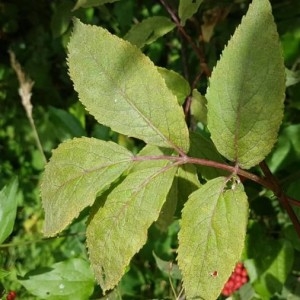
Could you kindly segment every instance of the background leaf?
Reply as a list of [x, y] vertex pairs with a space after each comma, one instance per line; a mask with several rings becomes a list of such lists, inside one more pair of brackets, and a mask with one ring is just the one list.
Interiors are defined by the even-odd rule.
[[201, 94], [198, 90], [195, 89], [192, 91], [191, 114], [196, 122], [196, 123], [200, 122], [204, 125], [207, 125], [207, 102], [206, 98], [202, 95]]
[[200, 187], [200, 183], [197, 175], [197, 171], [194, 165], [186, 164], [179, 167], [173, 181], [171, 188], [169, 192], [166, 200], [162, 208], [158, 219], [156, 223], [155, 223], [158, 228], [163, 231], [167, 231], [169, 225], [173, 222], [175, 217], [180, 214], [184, 204], [187, 200], [190, 194], [196, 190]]
[[300, 72], [298, 71], [296, 71], [290, 70], [286, 68], [285, 70], [286, 74], [286, 87], [288, 87], [296, 84], [300, 82]]
[[81, 101], [95, 118], [101, 123], [120, 133], [141, 139], [148, 143], [158, 146], [175, 148], [178, 150], [187, 151], [189, 147], [188, 132], [183, 112], [172, 92], [167, 88], [163, 79], [151, 61], [134, 46], [127, 42], [112, 35], [106, 30], [95, 26], [85, 25], [76, 20], [74, 29], [69, 46], [69, 54], [68, 58], [70, 74]]
[[175, 28], [175, 24], [169, 18], [161, 16], [154, 16], [143, 20], [143, 21], [132, 26], [128, 33], [124, 37], [124, 39], [135, 45], [140, 48], [147, 44], [150, 44], [156, 40], [160, 37], [166, 34]]
[[279, 127], [282, 120], [285, 85], [285, 72], [282, 53], [276, 28], [271, 11], [269, 0], [253, 0], [246, 15], [222, 54], [221, 58], [214, 70], [212, 75], [206, 97], [208, 101], [208, 125], [212, 139], [220, 153], [230, 160], [234, 161], [244, 168], [249, 168], [261, 162], [270, 151], [276, 140]]
[[[223, 163], [225, 164], [226, 162], [218, 152], [215, 147], [211, 140], [204, 136], [204, 134], [196, 132], [190, 133], [190, 142], [191, 144], [189, 154], [192, 157], [211, 160], [217, 162]], [[197, 168], [201, 176], [205, 179], [211, 179], [215, 178], [219, 176], [225, 176], [229, 173], [220, 169], [210, 167], [206, 167], [201, 165], [196, 165]]]
[[264, 262], [261, 261], [260, 278], [254, 284], [254, 289], [261, 295], [266, 298], [269, 298], [276, 293], [281, 293], [282, 289], [287, 277], [291, 270], [293, 265], [294, 255], [293, 249], [291, 245], [288, 241], [273, 241], [269, 240], [268, 247], [261, 247], [262, 252], [259, 253], [264, 254]]
[[49, 109], [49, 118], [52, 123], [53, 123], [55, 135], [58, 137], [60, 141], [62, 141], [70, 138], [77, 137], [85, 136], [86, 134], [85, 130], [83, 128], [78, 119], [68, 112], [64, 110], [55, 108], [50, 106]]
[[[209, 181], [199, 189], [190, 195], [189, 199], [184, 208], [182, 214], [181, 229], [179, 233], [178, 263], [183, 276], [185, 291], [188, 299], [198, 299], [215, 300], [229, 277], [241, 255], [243, 249], [248, 217], [248, 206], [247, 197], [241, 184], [234, 183], [231, 187], [227, 186], [227, 178], [223, 177], [219, 177]], [[218, 276], [212, 276], [215, 272]]]
[[276, 172], [283, 169], [285, 167], [290, 170], [294, 167], [298, 172], [297, 163], [300, 158], [300, 124], [292, 124], [294, 125], [289, 125], [283, 128], [281, 133], [275, 146], [274, 152], [268, 157], [267, 161], [270, 168], [272, 172]]
[[15, 178], [6, 186], [0, 191], [0, 244], [12, 233], [15, 221], [17, 209], [17, 198], [18, 180]]
[[180, 0], [179, 5], [178, 13], [181, 21], [181, 25], [185, 25], [186, 20], [193, 16], [198, 10], [203, 0]]
[[256, 292], [262, 295], [263, 299], [268, 299], [276, 293], [280, 293], [287, 278], [293, 267], [294, 257], [294, 252], [290, 241], [271, 237], [269, 233], [265, 232], [265, 229], [260, 222], [253, 222], [249, 228], [245, 250], [247, 253], [247, 257], [253, 260], [256, 268], [257, 276], [253, 286]]
[[63, 300], [88, 299], [92, 293], [94, 288], [94, 276], [87, 261], [79, 258], [73, 258], [60, 263], [57, 263], [51, 266], [51, 268], [42, 270], [36, 270], [33, 272], [29, 272], [20, 282], [24, 287], [34, 295], [41, 299], [56, 300]]
[[67, 0], [60, 3], [55, 11], [55, 12], [52, 17], [51, 24], [52, 35], [56, 38], [62, 35], [67, 31], [69, 27], [71, 22], [72, 16], [71, 10], [74, 4], [73, 1], [71, 1]]
[[157, 68], [160, 74], [164, 79], [167, 86], [173, 93], [177, 97], [179, 105], [183, 105], [184, 102], [186, 98], [190, 93], [191, 88], [189, 84], [186, 80], [186, 79], [176, 72], [174, 71], [159, 67]]
[[43, 205], [45, 212], [44, 235], [51, 236], [61, 231], [86, 207], [93, 204], [96, 197], [97, 193], [104, 190], [126, 170], [130, 166], [132, 159], [132, 154], [124, 148], [112, 142], [106, 142], [91, 138], [76, 138], [60, 145], [53, 153], [51, 160], [46, 166], [41, 185], [41, 193]]
[[[111, 289], [118, 283], [125, 271], [132, 257], [145, 243], [147, 239], [147, 231], [151, 224], [157, 220], [161, 209], [165, 201], [170, 188], [177, 168], [168, 161], [164, 160], [138, 162], [121, 184], [116, 187], [109, 195], [105, 201], [105, 205], [93, 214], [87, 229], [87, 245], [89, 250], [90, 260], [94, 269], [97, 280], [104, 291]], [[148, 152], [148, 146], [146, 152], [161, 155], [165, 153], [155, 147], [151, 147], [154, 151]], [[141, 154], [145, 155], [144, 150]]]
[[112, 3], [120, 0], [77, 0], [75, 7], [72, 9], [75, 10], [81, 7], [87, 8], [90, 7], [94, 7], [102, 5], [108, 3]]
[[154, 253], [156, 252], [153, 252], [153, 255], [158, 268], [164, 273], [168, 275], [171, 278], [181, 280], [182, 278], [181, 273], [178, 267], [179, 266], [175, 264], [170, 261], [167, 261], [163, 260]]

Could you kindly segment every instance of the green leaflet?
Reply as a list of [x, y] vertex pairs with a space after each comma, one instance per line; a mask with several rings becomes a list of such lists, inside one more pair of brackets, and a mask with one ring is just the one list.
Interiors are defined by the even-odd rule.
[[286, 87], [288, 87], [296, 84], [300, 82], [300, 72], [298, 71], [296, 71], [290, 70], [286, 68], [285, 70], [286, 76]]
[[193, 16], [198, 10], [203, 0], [180, 0], [179, 5], [178, 14], [181, 21], [181, 25], [185, 25], [186, 20]]
[[0, 192], [0, 244], [12, 233], [16, 217], [17, 207], [18, 204], [17, 199], [18, 181], [15, 177], [10, 183], [10, 184], [2, 188]]
[[196, 299], [215, 300], [220, 293], [225, 283], [233, 270], [236, 263], [240, 258], [244, 244], [248, 213], [248, 206], [247, 197], [243, 189], [242, 184], [234, 183], [228, 188], [227, 178], [223, 177], [219, 177], [208, 182], [190, 196], [182, 212], [181, 229], [179, 233], [178, 263], [183, 276], [185, 291], [188, 299]]
[[52, 123], [55, 129], [54, 131], [57, 138], [61, 141], [75, 137], [79, 137], [87, 135], [86, 134], [86, 133], [80, 122], [76, 117], [65, 110], [61, 109], [58, 109], [54, 107], [50, 106], [48, 110], [49, 114], [49, 119], [51, 123]]
[[194, 165], [186, 164], [179, 167], [173, 181], [171, 188], [169, 192], [166, 200], [162, 208], [158, 219], [156, 224], [159, 229], [163, 231], [167, 231], [168, 227], [174, 220], [175, 212], [181, 212], [183, 205], [187, 200], [189, 195], [201, 186], [197, 175], [197, 171]]
[[[97, 280], [104, 291], [111, 289], [118, 283], [125, 271], [132, 257], [146, 242], [148, 229], [153, 222], [157, 220], [161, 209], [165, 201], [173, 180], [177, 167], [172, 165], [169, 161], [162, 160], [139, 162], [131, 171], [121, 184], [116, 187], [108, 196], [103, 207], [96, 211], [89, 222], [87, 230], [87, 244], [89, 251], [90, 260], [93, 267]], [[156, 149], [154, 155], [158, 154]], [[161, 156], [164, 152], [159, 152]]]
[[[254, 287], [255, 291], [262, 295], [264, 299], [270, 299], [274, 294], [283, 292], [281, 291], [293, 267], [294, 257], [294, 250], [290, 242], [285, 240], [280, 240], [278, 241], [271, 241], [270, 245], [273, 245], [273, 250], [269, 251], [269, 256], [264, 256], [265, 260], [265, 265], [266, 269], [260, 274], [259, 279], [255, 282]], [[265, 254], [263, 251], [260, 255]]]
[[[247, 241], [245, 249], [248, 258], [253, 260], [254, 262], [258, 278], [254, 282], [253, 286], [256, 292], [258, 292], [262, 299], [271, 299], [274, 294], [281, 293], [283, 287], [294, 265], [294, 252], [292, 244], [288, 240], [282, 239], [276, 239], [270, 236], [264, 227], [258, 222], [253, 222], [248, 231]], [[299, 242], [299, 238], [297, 235], [297, 239]]]
[[179, 74], [177, 72], [160, 67], [157, 68], [160, 74], [164, 79], [167, 86], [173, 93], [177, 98], [179, 104], [182, 105], [189, 94], [191, 89], [189, 84], [184, 77], [183, 77]]
[[69, 52], [68, 60], [70, 75], [74, 83], [75, 88], [79, 94], [80, 99], [90, 113], [101, 123], [120, 133], [141, 139], [150, 144], [163, 147], [173, 148], [177, 150], [186, 152], [189, 148], [188, 131], [184, 118], [183, 112], [172, 92], [167, 88], [163, 79], [151, 61], [138, 49], [130, 43], [110, 34], [107, 30], [99, 27], [82, 24], [79, 20], [75, 20], [74, 29], [68, 48]]
[[201, 94], [198, 90], [195, 89], [192, 91], [191, 114], [193, 117], [195, 123], [201, 122], [203, 125], [207, 125], [207, 102], [206, 98], [202, 95]]
[[120, 0], [77, 0], [75, 7], [74, 6], [73, 10], [79, 9], [81, 7], [87, 8], [88, 7], [95, 7], [108, 3], [112, 3]]
[[51, 20], [51, 29], [53, 38], [57, 38], [64, 34], [68, 29], [70, 25], [72, 17], [72, 11], [71, 11], [74, 4], [73, 1], [67, 0], [59, 3], [55, 10]]
[[[190, 148], [189, 155], [193, 157], [215, 161], [215, 162], [226, 163], [225, 161], [218, 152], [215, 147], [211, 140], [210, 140], [200, 133], [192, 132], [190, 135]], [[219, 176], [223, 176], [230, 175], [226, 171], [219, 169], [204, 166], [200, 165], [196, 165], [197, 169], [198, 169], [201, 176], [206, 179], [211, 179], [215, 178]]]
[[160, 16], [153, 16], [155, 17], [150, 17], [137, 24], [133, 25], [129, 31], [124, 37], [124, 39], [130, 42], [140, 48], [147, 44], [150, 44], [162, 36], [174, 29], [175, 25], [169, 18]]
[[170, 261], [167, 261], [163, 260], [154, 253], [156, 252], [153, 252], [153, 254], [157, 267], [164, 273], [171, 278], [181, 280], [182, 278], [178, 265], [175, 264]]
[[73, 258], [52, 265], [48, 272], [45, 272], [45, 269], [41, 270], [37, 270], [27, 273], [25, 277], [19, 281], [29, 292], [38, 297], [35, 299], [61, 300], [75, 299], [88, 299], [93, 292], [94, 286], [94, 277], [89, 264], [87, 261], [80, 258]]
[[54, 152], [50, 161], [46, 166], [42, 179], [41, 188], [41, 193], [43, 205], [45, 212], [44, 234], [47, 236], [52, 236], [63, 230], [87, 206], [92, 205], [98, 193], [104, 190], [126, 170], [132, 164], [132, 154], [126, 149], [111, 142], [106, 142], [91, 138], [76, 138], [61, 144]]
[[241, 168], [249, 168], [256, 165], [265, 158], [275, 143], [279, 127], [282, 120], [285, 85], [285, 72], [282, 53], [276, 28], [271, 11], [269, 0], [253, 0], [246, 15], [222, 54], [221, 58], [214, 70], [212, 75], [206, 97], [208, 101], [208, 127], [211, 133], [212, 139], [220, 153], [230, 160], [236, 162]]

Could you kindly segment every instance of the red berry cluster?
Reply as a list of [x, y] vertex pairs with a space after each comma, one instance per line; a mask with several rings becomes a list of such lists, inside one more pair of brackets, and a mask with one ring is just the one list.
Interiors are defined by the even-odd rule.
[[243, 285], [248, 281], [248, 276], [247, 271], [244, 266], [240, 261], [236, 266], [232, 274], [223, 288], [222, 293], [222, 295], [226, 296], [230, 296], [231, 295]]
[[6, 299], [7, 300], [15, 300], [17, 295], [15, 291], [11, 291], [7, 294]]

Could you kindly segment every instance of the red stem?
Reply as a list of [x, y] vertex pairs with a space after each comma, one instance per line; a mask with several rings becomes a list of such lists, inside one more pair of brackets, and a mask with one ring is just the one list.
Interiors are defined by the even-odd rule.
[[205, 60], [205, 57], [201, 48], [197, 47], [197, 46], [181, 24], [179, 19], [169, 5], [165, 0], [160, 0], [160, 1], [170, 15], [172, 19], [176, 25], [179, 31], [186, 40], [191, 46], [196, 54], [200, 62], [200, 66], [203, 71], [203, 73], [205, 73], [207, 77], [210, 77], [211, 73], [210, 69], [209, 69]]
[[287, 212], [300, 238], [300, 223], [293, 209], [290, 204], [292, 204], [296, 206], [300, 206], [300, 201], [290, 198], [284, 194], [277, 180], [271, 172], [266, 163], [262, 162], [260, 166], [266, 178], [263, 178], [247, 171], [237, 168], [237, 167], [205, 159], [189, 157], [185, 155], [179, 156], [169, 156], [161, 155], [155, 156], [136, 156], [132, 159], [135, 161], [156, 160], [169, 160], [177, 163], [178, 164], [186, 164], [186, 163], [202, 165], [203, 166], [212, 167], [225, 170], [231, 173], [236, 174], [253, 181], [273, 191], [275, 195], [276, 195]]

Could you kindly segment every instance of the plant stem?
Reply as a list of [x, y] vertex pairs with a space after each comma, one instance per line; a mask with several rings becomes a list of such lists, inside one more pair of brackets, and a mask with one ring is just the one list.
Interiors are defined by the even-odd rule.
[[175, 13], [171, 8], [168, 3], [164, 0], [160, 0], [160, 1], [170, 15], [172, 19], [176, 25], [179, 31], [186, 40], [191, 46], [196, 54], [200, 62], [200, 66], [203, 71], [206, 75], [208, 78], [211, 74], [211, 72], [209, 69], [205, 60], [205, 57], [202, 50], [195, 44], [190, 36], [185, 30], [183, 26], [181, 24], [179, 19]]
[[260, 163], [260, 166], [265, 176], [265, 177], [272, 185], [271, 189], [279, 200], [287, 212], [292, 222], [299, 237], [300, 237], [300, 223], [297, 216], [294, 211], [290, 204], [289, 199], [283, 192], [283, 191], [276, 177], [273, 175], [265, 161], [264, 161]]
[[273, 185], [263, 178], [242, 169], [237, 169], [236, 166], [232, 166], [214, 161], [208, 160], [206, 159], [196, 158], [185, 156], [170, 156], [161, 155], [157, 156], [136, 156], [134, 157], [134, 161], [157, 160], [168, 160], [172, 161], [177, 162], [180, 164], [185, 164], [187, 163], [194, 164], [221, 169], [225, 170], [232, 173], [236, 173], [236, 174], [251, 180], [269, 189], [272, 189]]
[[261, 162], [260, 166], [265, 176], [265, 179], [252, 173], [238, 168], [237, 166], [233, 166], [205, 159], [191, 157], [185, 156], [175, 156], [160, 155], [156, 156], [135, 156], [133, 160], [135, 161], [158, 160], [167, 160], [175, 162], [180, 165], [181, 164], [187, 164], [187, 163], [210, 167], [226, 170], [227, 171], [241, 176], [257, 183], [261, 185], [270, 190], [272, 190], [283, 206], [287, 212], [300, 238], [300, 223], [293, 209], [290, 204], [292, 204], [296, 206], [300, 206], [300, 201], [290, 198], [284, 194], [277, 180], [270, 170], [265, 162]]
[[32, 115], [32, 111], [33, 107], [31, 101], [31, 99], [32, 93], [31, 93], [34, 82], [29, 78], [28, 79], [23, 71], [21, 66], [17, 60], [16, 61], [15, 54], [11, 51], [9, 51], [11, 63], [12, 68], [14, 69], [17, 75], [20, 86], [19, 90], [19, 94], [21, 98], [22, 102], [22, 104], [26, 112], [27, 117], [30, 123], [34, 136], [35, 141], [38, 148], [42, 156], [45, 165], [47, 162], [47, 160], [44, 153], [39, 137], [34, 121]]
[[22, 246], [30, 244], [39, 243], [44, 243], [55, 239], [62, 238], [67, 238], [71, 236], [81, 236], [85, 237], [85, 232], [78, 232], [76, 233], [66, 233], [58, 235], [54, 237], [43, 237], [31, 240], [24, 241], [20, 242], [15, 242], [2, 244], [0, 245], [0, 249], [3, 248], [15, 247]]

